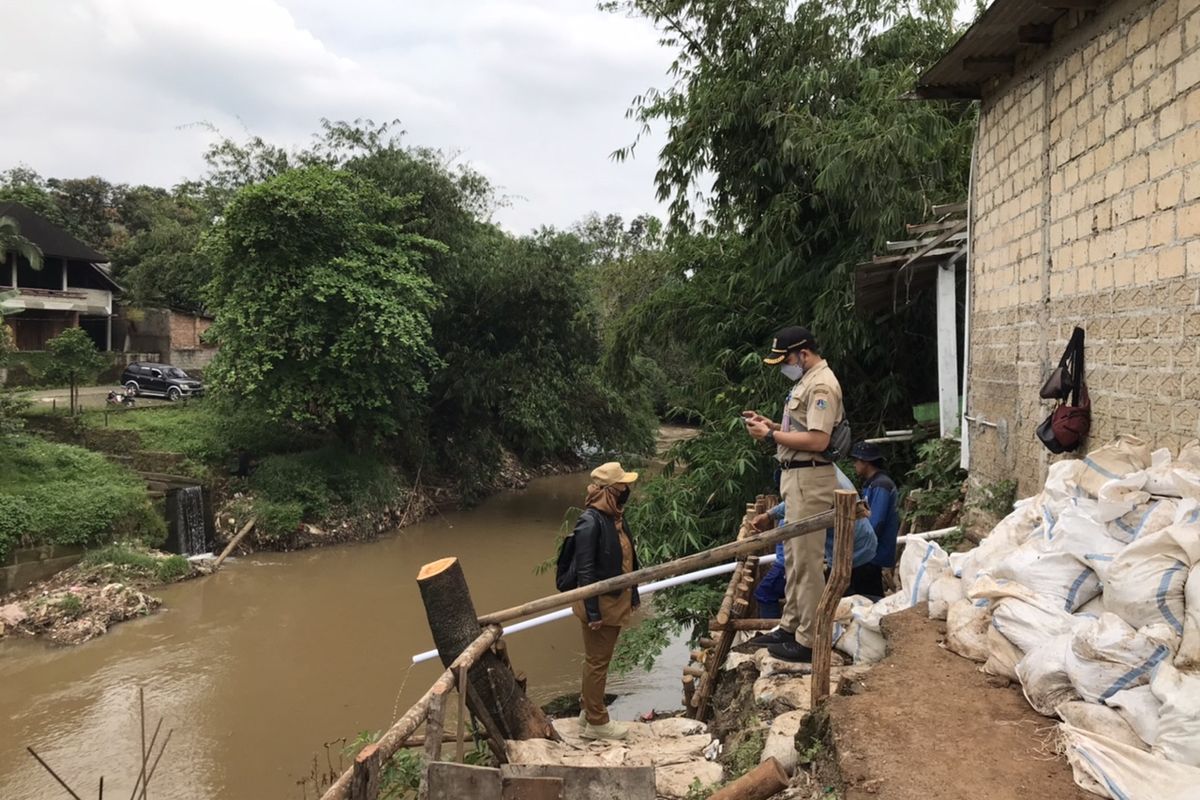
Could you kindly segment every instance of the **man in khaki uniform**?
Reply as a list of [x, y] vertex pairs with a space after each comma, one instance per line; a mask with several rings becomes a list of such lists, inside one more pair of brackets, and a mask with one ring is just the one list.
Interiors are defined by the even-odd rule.
[[[770, 354], [763, 359], [766, 364], [779, 366], [782, 374], [795, 382], [785, 402], [781, 423], [775, 422], [755, 412], [744, 412], [748, 434], [775, 446], [781, 472], [780, 488], [786, 507], [786, 524], [832, 509], [837, 481], [833, 464], [821, 454], [829, 447], [831, 433], [844, 416], [842, 390], [836, 377], [820, 353], [814, 337], [807, 329], [792, 325], [775, 333]], [[824, 586], [823, 564], [824, 536], [813, 534], [795, 537], [785, 542], [785, 598], [780, 627], [753, 640], [760, 646], [766, 645], [771, 655], [787, 661], [810, 662], [816, 629], [816, 611]]]

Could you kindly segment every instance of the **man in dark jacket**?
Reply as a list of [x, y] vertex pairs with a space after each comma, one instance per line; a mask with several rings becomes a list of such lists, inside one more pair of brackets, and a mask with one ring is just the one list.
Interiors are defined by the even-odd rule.
[[851, 450], [857, 477], [862, 481], [861, 495], [870, 508], [870, 520], [876, 534], [877, 542], [876, 554], [870, 565], [864, 568], [859, 589], [861, 593], [873, 597], [881, 597], [884, 593], [882, 570], [895, 567], [897, 536], [900, 523], [899, 510], [899, 493], [896, 483], [884, 469], [884, 458], [877, 444], [859, 441]]
[[[616, 462], [609, 462], [593, 470], [584, 511], [575, 526], [575, 564], [579, 588], [637, 570], [639, 566], [635, 549], [624, 520], [624, 510], [633, 484], [638, 478], [637, 472], [627, 472]], [[622, 627], [627, 625], [632, 613], [640, 604], [637, 586], [574, 603], [572, 612], [581, 620], [585, 657], [582, 675], [581, 737], [585, 739], [624, 739], [627, 733], [625, 727], [610, 720], [604, 699], [608, 668]]]

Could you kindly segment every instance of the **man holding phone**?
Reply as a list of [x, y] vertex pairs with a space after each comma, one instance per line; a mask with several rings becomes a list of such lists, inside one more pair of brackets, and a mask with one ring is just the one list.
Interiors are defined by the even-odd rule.
[[[797, 325], [778, 330], [764, 363], [779, 367], [782, 375], [795, 382], [784, 406], [781, 422], [777, 423], [754, 411], [742, 412], [750, 436], [774, 446], [781, 471], [780, 489], [786, 507], [786, 524], [832, 509], [837, 481], [832, 461], [823, 454], [830, 447], [830, 435], [844, 416], [841, 385], [822, 356], [812, 332]], [[751, 641], [761, 646], [766, 645], [771, 656], [794, 662], [811, 662], [816, 626], [816, 611], [824, 586], [824, 536], [806, 535], [786, 540], [786, 591], [780, 627]]]

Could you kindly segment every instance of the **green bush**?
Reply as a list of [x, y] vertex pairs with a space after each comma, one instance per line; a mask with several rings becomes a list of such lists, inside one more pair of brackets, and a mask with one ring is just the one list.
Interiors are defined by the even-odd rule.
[[276, 540], [285, 539], [294, 533], [300, 525], [304, 516], [303, 506], [297, 502], [277, 502], [265, 499], [257, 499], [254, 503], [254, 512], [257, 519], [256, 528], [259, 536], [267, 540]]
[[141, 481], [133, 472], [110, 462], [100, 455], [74, 446], [51, 443], [29, 436], [14, 436], [0, 441], [0, 497], [5, 498], [0, 510], [0, 557], [14, 545], [65, 544], [90, 546], [115, 537], [157, 545], [165, 538], [165, 523], [153, 510]]
[[272, 502], [300, 506], [303, 517], [312, 519], [327, 514], [335, 507], [358, 509], [379, 506], [393, 501], [398, 497], [399, 485], [392, 468], [382, 456], [374, 453], [354, 453], [340, 446], [330, 446], [299, 453], [270, 456], [262, 461], [249, 481], [256, 497]]

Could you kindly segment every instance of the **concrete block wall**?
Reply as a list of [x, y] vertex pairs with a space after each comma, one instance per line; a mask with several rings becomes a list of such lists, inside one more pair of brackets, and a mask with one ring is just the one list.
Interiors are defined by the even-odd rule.
[[1093, 432], [1084, 449], [1104, 443], [1119, 433], [1135, 433], [1157, 446], [1177, 447], [1200, 433], [1200, 0], [1117, 1], [1092, 14], [1071, 13], [1056, 26], [1055, 44], [1026, 61], [1011, 80], [984, 95], [975, 163], [968, 407], [972, 415], [1003, 426], [970, 425], [970, 467], [974, 486], [1016, 477], [1022, 496], [1037, 491], [1051, 458], [1033, 434], [1053, 406], [1038, 398], [1038, 389], [1057, 361], [1074, 325], [1087, 330], [1087, 376], [1093, 403]]

